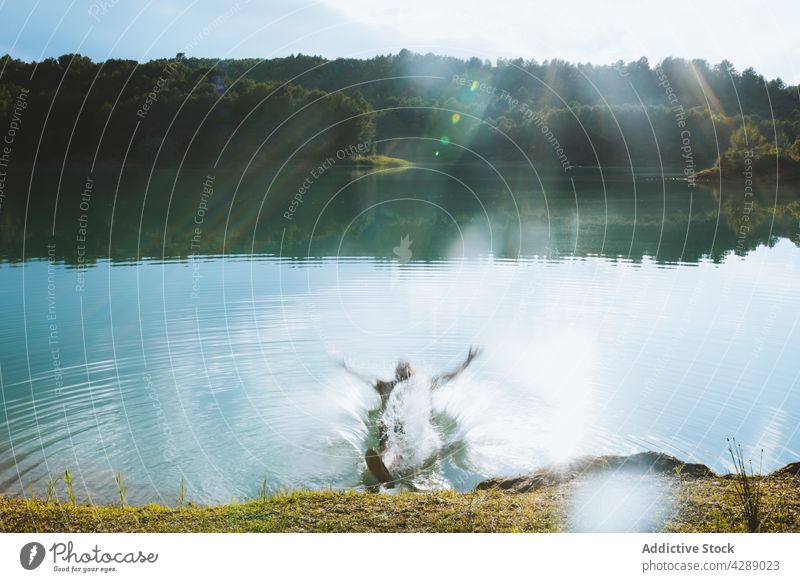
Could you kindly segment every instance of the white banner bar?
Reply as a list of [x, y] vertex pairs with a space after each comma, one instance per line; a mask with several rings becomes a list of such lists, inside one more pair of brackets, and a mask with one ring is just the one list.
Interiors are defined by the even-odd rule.
[[800, 534], [34, 534], [0, 534], [0, 580], [185, 580], [189, 579], [233, 581], [246, 580], [293, 580], [406, 582], [413, 576], [425, 580], [490, 581], [563, 580], [660, 580], [800, 580]]

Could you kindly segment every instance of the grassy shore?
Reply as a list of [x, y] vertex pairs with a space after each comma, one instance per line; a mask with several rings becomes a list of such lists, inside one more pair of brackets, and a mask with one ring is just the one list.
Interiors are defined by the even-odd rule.
[[406, 168], [414, 165], [407, 160], [383, 155], [367, 155], [363, 156], [354, 156], [342, 162], [349, 165], [361, 167], [392, 168]]
[[[157, 505], [130, 507], [78, 505], [0, 497], [0, 531], [9, 532], [547, 532], [568, 531], [572, 483], [561, 483], [527, 493], [511, 493], [499, 491], [407, 493], [393, 494], [357, 492], [307, 491], [279, 494], [261, 500], [215, 506], [193, 506], [174, 508]], [[735, 496], [735, 478], [731, 476], [698, 478], [676, 476], [668, 478], [674, 498], [674, 510], [662, 524], [661, 530], [668, 532], [736, 532], [745, 530], [745, 523]], [[800, 532], [800, 477], [772, 475], [757, 478], [763, 494], [763, 518], [761, 530], [767, 532]]]

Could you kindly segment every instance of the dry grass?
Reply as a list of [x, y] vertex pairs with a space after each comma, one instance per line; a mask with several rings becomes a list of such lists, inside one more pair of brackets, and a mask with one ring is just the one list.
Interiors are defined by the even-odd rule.
[[[571, 484], [555, 484], [533, 492], [516, 494], [498, 491], [407, 493], [393, 495], [344, 491], [305, 491], [279, 494], [245, 503], [177, 508], [154, 505], [131, 507], [58, 504], [44, 500], [0, 499], [0, 531], [13, 532], [552, 532], [565, 530]], [[676, 504], [674, 514], [667, 518], [661, 530], [672, 532], [747, 532], [747, 522], [737, 498], [735, 476], [696, 478], [664, 477], [672, 482]], [[772, 475], [756, 478], [762, 494], [761, 532], [800, 532], [800, 477]]]
[[498, 492], [458, 493], [447, 491], [424, 493], [405, 493], [393, 495], [353, 492], [309, 491], [275, 495], [263, 500], [206, 507], [191, 505], [183, 509], [152, 505], [138, 507], [82, 506], [60, 505], [38, 500], [0, 499], [0, 529], [9, 532], [466, 532], [559, 531], [562, 526], [562, 493], [558, 488], [525, 495], [510, 495]]
[[[720, 477], [692, 480], [682, 480], [676, 489], [677, 513], [665, 524], [664, 531], [677, 532], [749, 532], [748, 517], [743, 511], [737, 488], [738, 484], [737, 475], [726, 475]], [[756, 482], [761, 494], [760, 504], [761, 508], [760, 532], [800, 532], [800, 477], [772, 475], [763, 477], [750, 477]]]

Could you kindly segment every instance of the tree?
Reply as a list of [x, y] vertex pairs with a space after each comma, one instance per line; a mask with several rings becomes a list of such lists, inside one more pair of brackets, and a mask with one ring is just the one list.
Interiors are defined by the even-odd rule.
[[794, 160], [800, 162], [800, 137], [798, 137], [790, 147], [789, 150], [789, 156]]
[[746, 121], [734, 131], [730, 140], [730, 146], [725, 154], [725, 159], [732, 164], [740, 162], [744, 157], [750, 157], [754, 161], [758, 160], [773, 153], [773, 148], [762, 134], [758, 127], [750, 122]]

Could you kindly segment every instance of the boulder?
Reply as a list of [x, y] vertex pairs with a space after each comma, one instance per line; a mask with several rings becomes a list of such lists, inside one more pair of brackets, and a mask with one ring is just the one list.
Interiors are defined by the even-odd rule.
[[490, 478], [478, 484], [476, 488], [480, 490], [499, 489], [517, 493], [534, 491], [543, 487], [565, 483], [582, 476], [612, 471], [622, 471], [626, 473], [643, 474], [679, 475], [699, 478], [700, 477], [716, 476], [707, 465], [686, 462], [666, 454], [649, 451], [626, 456], [607, 455], [582, 457], [565, 464], [545, 467], [526, 475], [511, 477]]
[[789, 476], [800, 476], [800, 461], [788, 464], [772, 473], [774, 475]]

